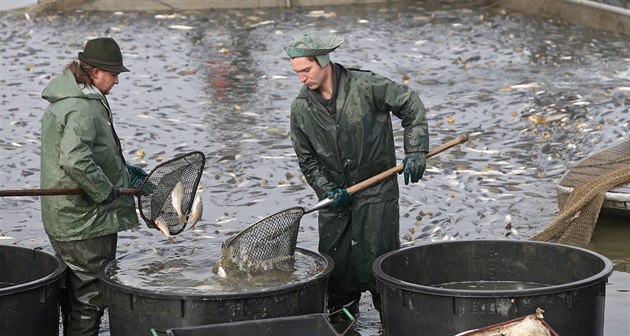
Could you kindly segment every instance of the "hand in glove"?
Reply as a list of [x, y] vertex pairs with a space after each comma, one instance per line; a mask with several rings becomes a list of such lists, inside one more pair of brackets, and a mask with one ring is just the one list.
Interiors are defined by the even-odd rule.
[[128, 171], [130, 183], [129, 187], [135, 189], [139, 189], [141, 186], [144, 180], [148, 175], [143, 169], [133, 165], [127, 164]]
[[105, 206], [106, 206], [112, 203], [116, 198], [116, 192], [115, 188], [112, 188], [107, 198], [100, 203], [100, 205]]
[[328, 198], [333, 200], [332, 207], [337, 209], [348, 206], [352, 201], [352, 195], [348, 193], [346, 189], [338, 187], [327, 191], [326, 194]]
[[404, 173], [404, 180], [406, 186], [409, 182], [414, 183], [418, 182], [422, 177], [426, 167], [426, 152], [414, 152], [406, 155], [403, 161]]

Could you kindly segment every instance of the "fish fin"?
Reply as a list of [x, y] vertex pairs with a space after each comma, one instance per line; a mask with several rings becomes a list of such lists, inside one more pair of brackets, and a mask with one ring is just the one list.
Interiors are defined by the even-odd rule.
[[180, 216], [178, 216], [178, 221], [180, 225], [186, 224], [187, 223], [187, 219], [186, 216], [182, 215]]

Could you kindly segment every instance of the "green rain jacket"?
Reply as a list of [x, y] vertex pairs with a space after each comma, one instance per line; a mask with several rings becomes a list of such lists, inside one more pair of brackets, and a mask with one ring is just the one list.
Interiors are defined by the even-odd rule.
[[133, 196], [129, 195], [118, 196], [113, 202], [106, 205], [98, 204], [107, 198], [112, 188], [129, 187], [128, 171], [122, 154], [119, 140], [113, 127], [112, 115], [105, 97], [95, 88], [90, 87], [81, 89], [70, 71], [66, 70], [63, 74], [53, 78], [41, 95], [50, 105], [42, 117], [41, 152], [41, 188], [82, 188], [86, 193], [79, 195], [47, 196], [41, 198], [42, 217], [45, 230], [51, 239], [62, 241], [80, 240], [99, 237], [139, 226]]
[[[428, 132], [424, 106], [416, 93], [407, 87], [368, 71], [349, 69], [337, 64], [341, 69], [336, 103], [337, 111], [334, 118], [315, 97], [305, 85], [291, 105], [291, 137], [301, 170], [320, 200], [326, 197], [326, 191], [336, 187], [348, 187], [384, 171], [396, 165], [395, 146], [390, 112], [402, 120], [405, 153], [421, 151], [427, 152], [429, 147]], [[354, 195], [351, 207], [338, 210], [330, 208], [319, 210], [319, 251], [331, 256], [335, 262], [335, 267], [329, 284], [335, 291], [348, 292], [375, 290], [375, 281], [372, 271], [372, 263], [379, 256], [400, 247], [399, 228], [398, 187], [397, 176], [385, 180]]]

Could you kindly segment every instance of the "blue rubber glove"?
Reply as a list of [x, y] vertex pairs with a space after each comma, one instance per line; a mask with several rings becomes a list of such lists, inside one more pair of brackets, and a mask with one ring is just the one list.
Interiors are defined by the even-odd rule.
[[426, 167], [426, 152], [414, 152], [406, 155], [403, 161], [404, 173], [404, 179], [405, 185], [408, 185], [410, 180], [412, 184], [418, 182], [422, 177]]
[[129, 187], [135, 189], [139, 189], [141, 186], [144, 180], [148, 175], [143, 169], [133, 165], [127, 164], [128, 171], [130, 183]]
[[348, 193], [346, 189], [338, 187], [339, 188], [334, 188], [326, 192], [327, 198], [334, 200], [331, 205], [331, 206], [336, 209], [345, 207], [351, 204], [352, 200], [352, 195]]

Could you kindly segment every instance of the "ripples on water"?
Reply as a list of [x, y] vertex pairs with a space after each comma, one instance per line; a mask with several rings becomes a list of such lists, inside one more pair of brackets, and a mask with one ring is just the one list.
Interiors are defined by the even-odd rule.
[[[427, 108], [432, 148], [461, 134], [475, 134], [469, 142], [429, 160], [422, 183], [401, 187], [401, 242], [458, 239], [526, 239], [555, 217], [556, 205], [554, 184], [570, 162], [614, 144], [629, 133], [630, 78], [630, 42], [627, 37], [583, 28], [553, 20], [522, 16], [491, 7], [468, 8], [446, 2], [409, 4], [324, 7], [322, 14], [307, 8], [183, 13], [94, 13], [78, 12], [30, 18], [14, 14], [0, 15], [0, 80], [2, 113], [0, 117], [0, 189], [34, 188], [39, 186], [39, 120], [47, 104], [39, 97], [47, 82], [78, 54], [87, 38], [109, 34], [120, 43], [130, 73], [123, 74], [109, 97], [117, 129], [129, 162], [149, 169], [179, 153], [201, 149], [209, 159], [201, 181], [205, 215], [194, 230], [176, 236], [176, 244], [217, 244], [264, 216], [296, 205], [309, 207], [318, 202], [300, 173], [288, 134], [290, 104], [300, 86], [281, 47], [295, 35], [305, 29], [340, 33], [347, 42], [332, 55], [332, 59], [348, 66], [372, 70], [397, 81], [405, 81], [418, 92]], [[50, 248], [40, 222], [39, 200], [35, 197], [13, 197], [0, 199], [1, 243]], [[121, 232], [119, 243], [120, 254], [168, 244], [157, 230], [143, 228], [137, 232]], [[315, 250], [317, 245], [316, 213], [303, 217], [298, 246]], [[403, 159], [401, 122], [394, 120], [399, 160]], [[147, 153], [143, 158], [135, 154], [140, 149]]]
[[453, 282], [435, 285], [433, 286], [439, 288], [473, 291], [493, 291], [491, 292], [509, 290], [525, 290], [545, 287], [549, 287], [550, 285], [538, 283], [530, 282], [506, 281], [463, 281], [459, 282]]

